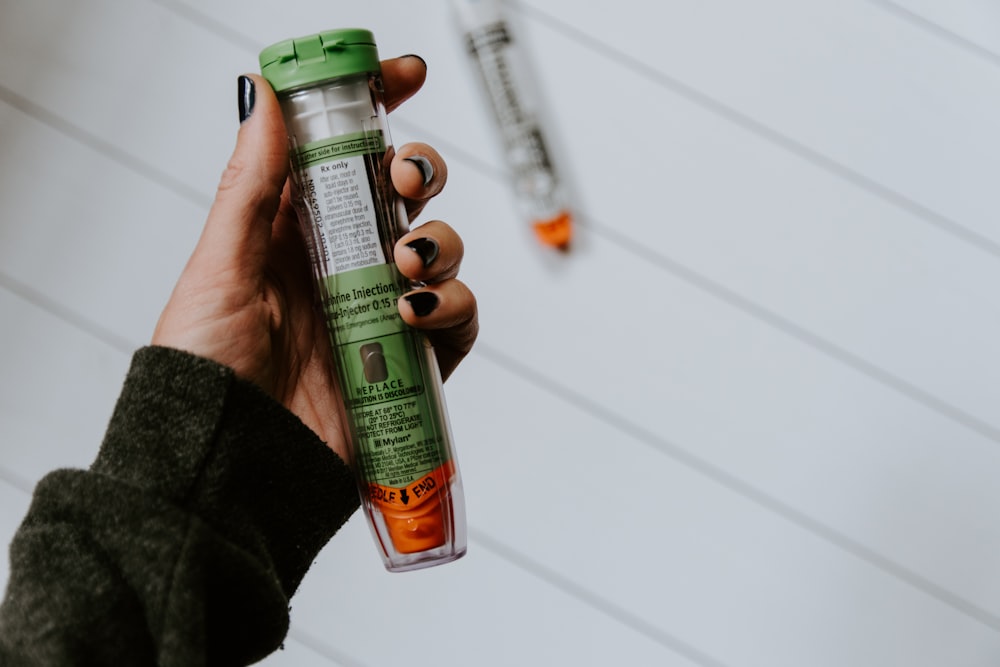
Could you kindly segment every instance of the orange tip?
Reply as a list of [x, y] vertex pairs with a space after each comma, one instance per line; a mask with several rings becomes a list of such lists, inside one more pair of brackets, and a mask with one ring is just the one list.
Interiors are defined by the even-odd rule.
[[368, 488], [369, 496], [383, 516], [392, 544], [398, 552], [405, 554], [417, 553], [441, 546], [447, 541], [446, 526], [451, 524], [450, 514], [451, 506], [442, 501], [443, 495], [449, 493], [447, 487], [455, 470], [453, 462], [446, 463], [405, 487], [396, 488], [370, 483]]
[[441, 546], [446, 543], [445, 508], [441, 502], [441, 493], [435, 493], [433, 497], [415, 509], [402, 511], [381, 507], [382, 513], [393, 545], [397, 551], [404, 554], [417, 553]]
[[572, 215], [565, 209], [552, 219], [534, 222], [533, 227], [537, 237], [542, 244], [565, 250], [569, 245], [572, 237], [573, 229]]

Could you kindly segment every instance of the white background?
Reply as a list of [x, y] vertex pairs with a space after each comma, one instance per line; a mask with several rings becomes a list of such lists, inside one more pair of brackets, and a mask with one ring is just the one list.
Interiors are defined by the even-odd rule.
[[357, 515], [323, 551], [293, 602], [291, 638], [266, 665], [635, 665], [760, 667], [968, 667], [1000, 664], [1000, 7], [994, 0], [810, 0], [519, 1], [509, 11], [544, 90], [553, 142], [577, 203], [578, 241], [564, 257], [538, 247], [514, 211], [496, 139], [444, 1], [0, 0], [0, 537], [8, 543], [28, 505], [33, 484], [53, 467], [87, 466], [96, 452], [133, 350], [144, 343], [196, 239], [237, 130], [236, 81], [267, 43], [328, 28], [362, 26], [375, 31], [383, 57], [418, 52], [430, 65], [425, 90], [391, 117], [394, 141], [428, 140], [450, 161], [450, 185], [424, 213], [457, 226], [468, 245], [463, 276], [480, 298], [482, 330], [479, 346], [446, 387], [466, 486], [471, 536], [468, 557], [450, 566], [400, 575], [384, 573], [366, 528]]

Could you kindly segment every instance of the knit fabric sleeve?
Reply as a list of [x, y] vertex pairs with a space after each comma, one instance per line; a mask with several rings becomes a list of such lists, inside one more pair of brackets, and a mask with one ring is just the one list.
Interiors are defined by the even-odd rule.
[[253, 663], [279, 647], [288, 630], [288, 602], [319, 550], [358, 507], [358, 492], [349, 468], [304, 424], [261, 390], [216, 363], [168, 348], [148, 347], [137, 351], [97, 458], [89, 470], [58, 470], [39, 481], [28, 513], [10, 546], [11, 575], [0, 613], [0, 664], [42, 665], [240, 665]]

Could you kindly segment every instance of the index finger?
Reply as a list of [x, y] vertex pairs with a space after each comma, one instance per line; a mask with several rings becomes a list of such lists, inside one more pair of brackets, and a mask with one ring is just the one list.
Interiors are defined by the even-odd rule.
[[417, 55], [408, 55], [382, 61], [381, 65], [384, 89], [384, 99], [387, 112], [392, 111], [416, 93], [422, 86], [426, 78], [427, 69], [426, 62]]

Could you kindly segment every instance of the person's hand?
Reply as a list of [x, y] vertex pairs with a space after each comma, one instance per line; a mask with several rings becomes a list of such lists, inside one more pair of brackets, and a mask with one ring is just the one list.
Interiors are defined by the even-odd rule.
[[[342, 409], [332, 372], [330, 347], [322, 314], [316, 306], [309, 260], [294, 208], [290, 202], [287, 138], [278, 103], [268, 83], [257, 75], [240, 78], [241, 125], [235, 151], [223, 175], [202, 235], [156, 326], [151, 343], [184, 350], [232, 367], [238, 375], [257, 383], [300, 418], [345, 460], [349, 460], [341, 417]], [[433, 220], [406, 234], [395, 247], [395, 259], [402, 274], [427, 285], [401, 296], [398, 307], [404, 322], [427, 331], [435, 348], [443, 378], [447, 377], [471, 348], [478, 331], [476, 303], [471, 291], [455, 277], [463, 256], [463, 243], [454, 230], [443, 222]], [[390, 168], [393, 185], [404, 199], [411, 221], [443, 186], [447, 177], [446, 165], [437, 151], [421, 143], [399, 147]], [[427, 71], [421, 58], [410, 56], [382, 62], [387, 109], [392, 110], [420, 89]]]

